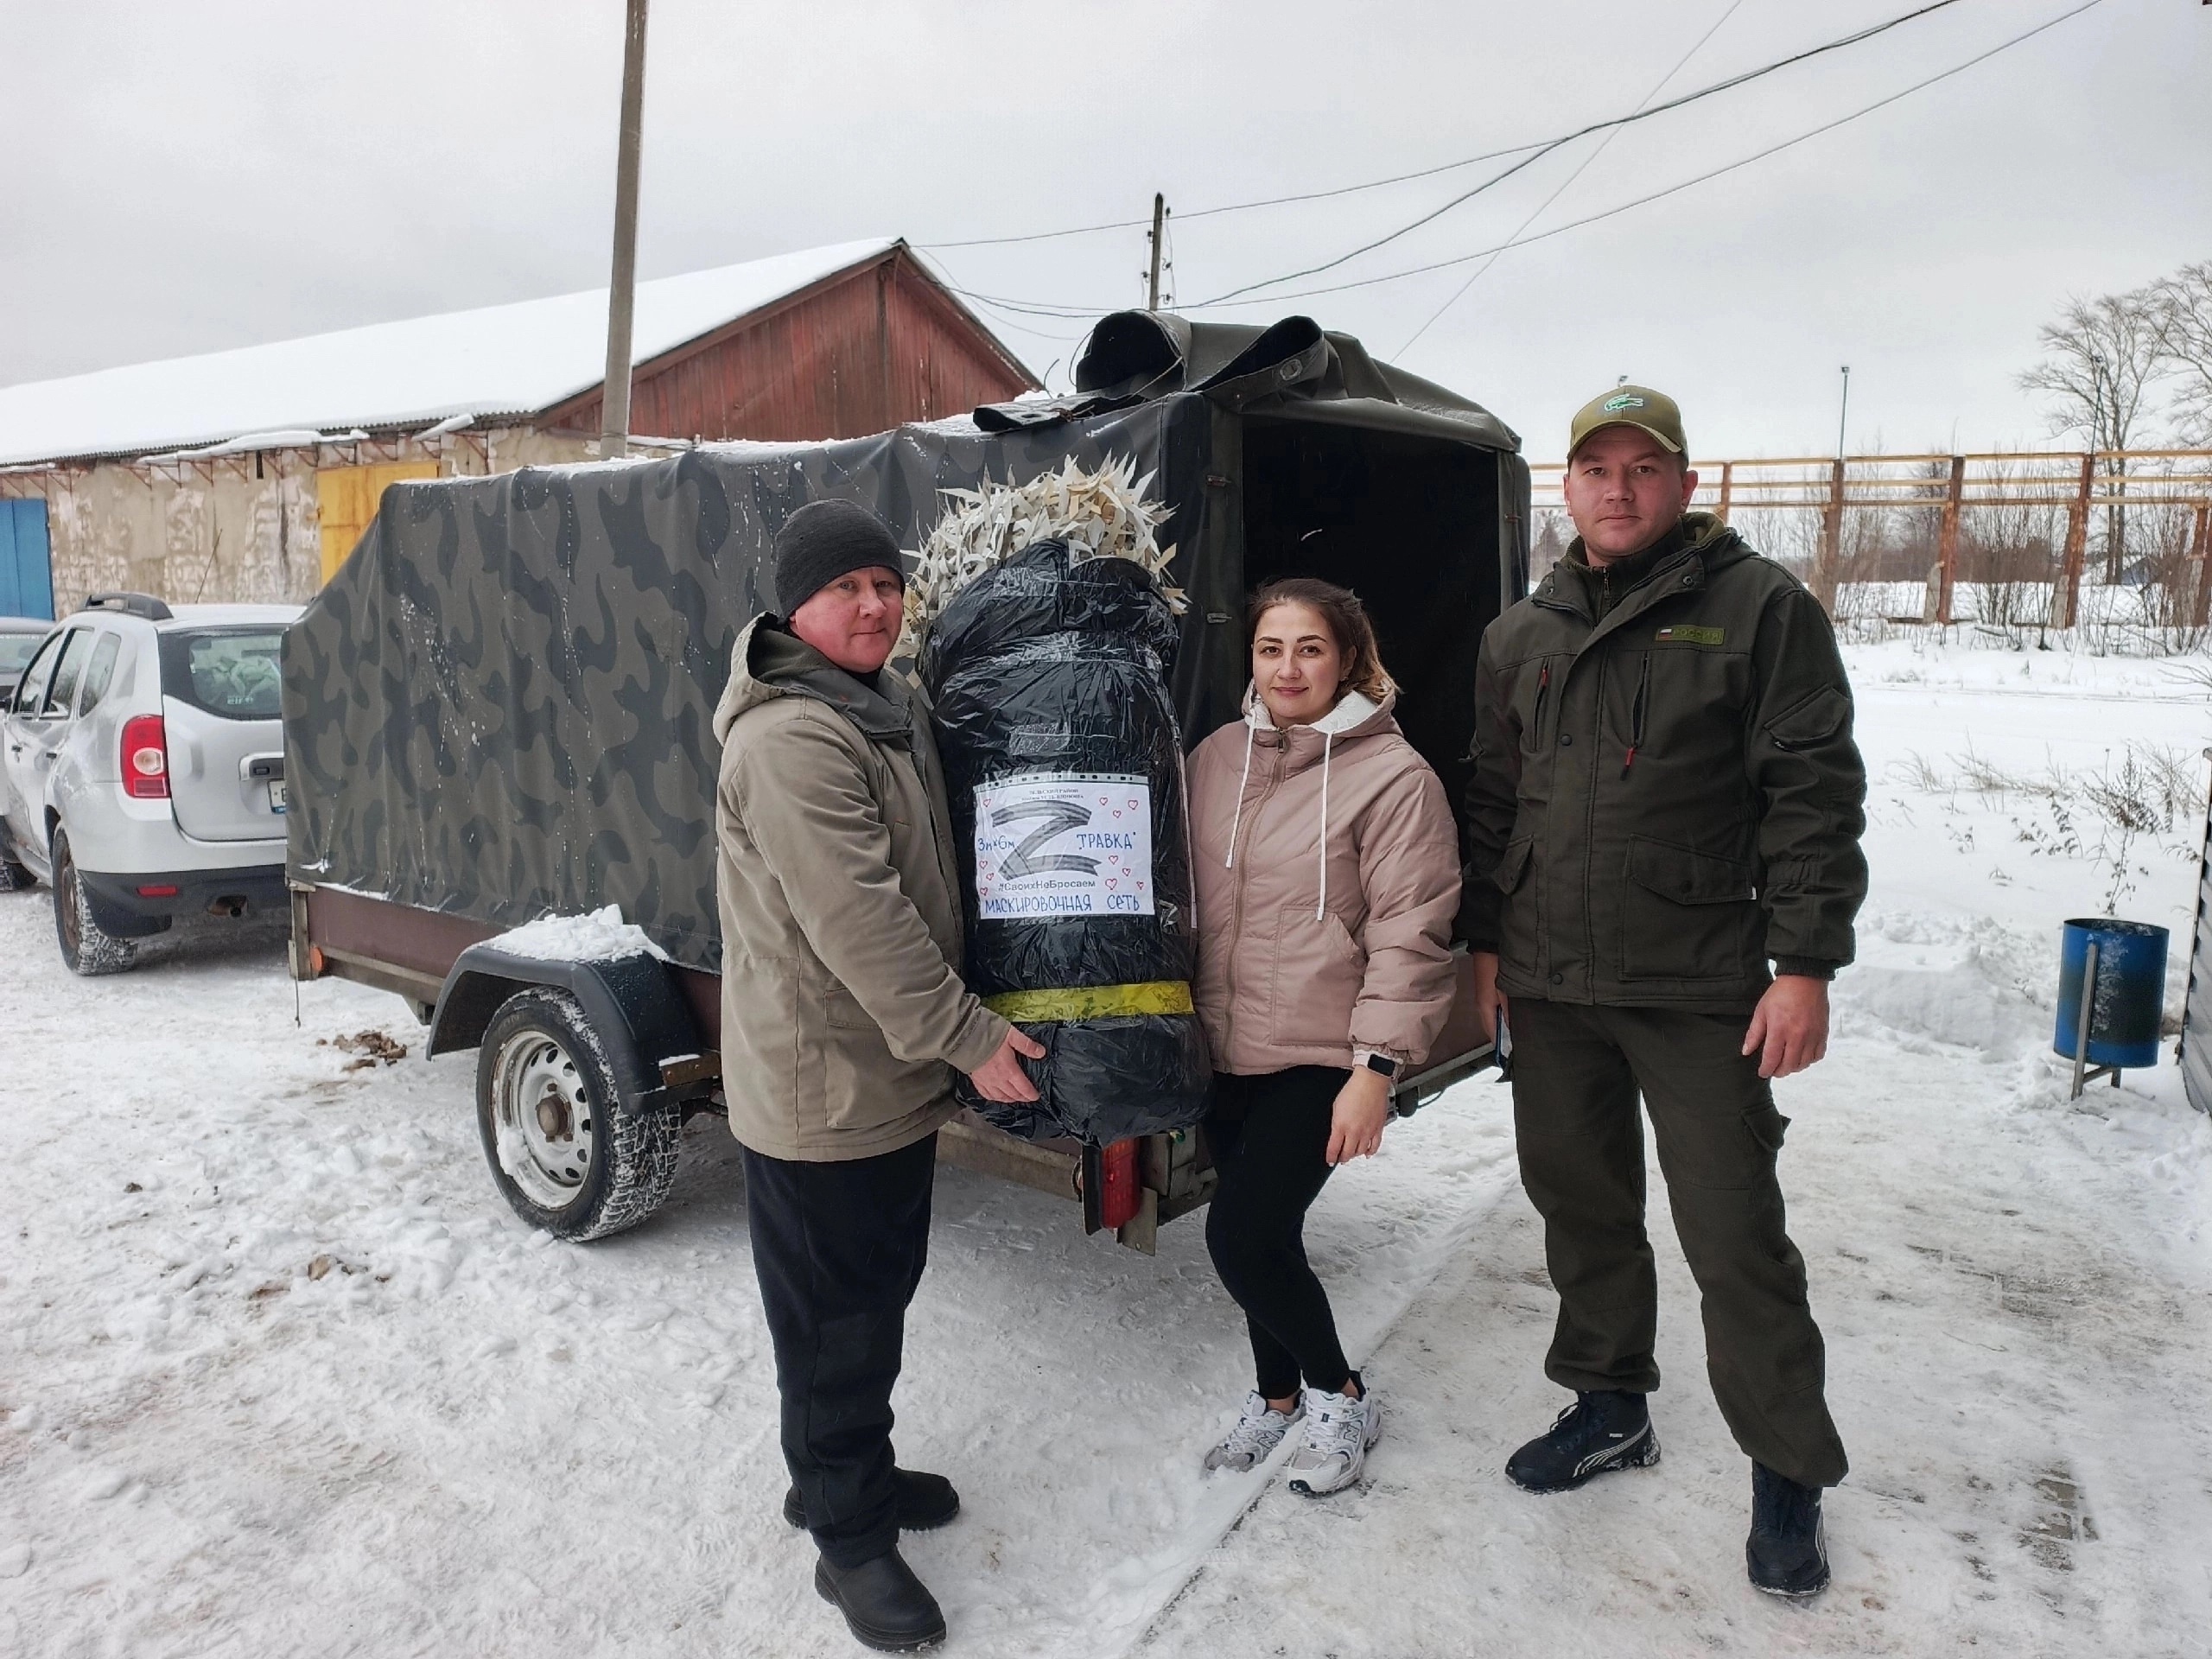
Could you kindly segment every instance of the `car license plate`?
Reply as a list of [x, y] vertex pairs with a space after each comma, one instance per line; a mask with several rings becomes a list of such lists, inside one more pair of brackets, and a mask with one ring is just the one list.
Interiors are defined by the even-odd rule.
[[283, 781], [271, 781], [268, 785], [270, 809], [275, 814], [284, 814], [287, 810], [287, 797], [286, 784]]

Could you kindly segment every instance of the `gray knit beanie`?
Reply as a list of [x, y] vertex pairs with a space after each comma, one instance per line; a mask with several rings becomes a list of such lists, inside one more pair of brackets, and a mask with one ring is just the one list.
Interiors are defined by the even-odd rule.
[[825, 499], [804, 505], [786, 520], [774, 542], [773, 571], [776, 596], [785, 619], [829, 583], [855, 570], [880, 566], [894, 572], [904, 588], [903, 565], [893, 533], [874, 512], [849, 500]]

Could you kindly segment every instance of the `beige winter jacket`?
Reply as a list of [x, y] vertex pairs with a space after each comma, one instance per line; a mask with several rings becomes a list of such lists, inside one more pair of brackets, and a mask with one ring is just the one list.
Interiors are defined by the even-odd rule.
[[883, 675], [880, 691], [844, 672], [764, 617], [741, 634], [713, 729], [723, 745], [716, 801], [719, 910], [723, 944], [721, 1059], [732, 1133], [753, 1151], [792, 1161], [844, 1161], [896, 1150], [934, 1132], [954, 1111], [950, 1067], [971, 1072], [994, 1054], [1009, 1027], [962, 985], [962, 915], [943, 776], [921, 695]]
[[1259, 699], [1248, 695], [1246, 720], [1216, 731], [1194, 753], [1189, 771], [1198, 921], [1198, 974], [1194, 997], [1219, 1071], [1253, 1075], [1310, 1064], [1349, 1068], [1355, 1052], [1380, 1053], [1408, 1067], [1427, 1058], [1452, 1005], [1455, 980], [1448, 939], [1460, 892], [1456, 830], [1439, 778], [1400, 733], [1388, 697], [1380, 704], [1352, 693], [1318, 724], [1276, 730]]

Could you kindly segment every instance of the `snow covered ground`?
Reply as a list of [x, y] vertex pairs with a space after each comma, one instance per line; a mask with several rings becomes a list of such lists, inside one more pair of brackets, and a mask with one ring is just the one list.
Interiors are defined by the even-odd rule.
[[[1944, 647], [1923, 639], [1852, 648], [1875, 789], [1864, 963], [1839, 983], [1839, 1035], [1826, 1065], [1782, 1086], [1793, 1231], [1808, 1261], [1853, 1475], [1829, 1500], [1835, 1587], [1808, 1607], [1760, 1599], [1742, 1578], [1749, 1477], [1704, 1387], [1694, 1299], [1660, 1206], [1663, 1463], [1544, 1501], [1504, 1483], [1503, 1457], [1565, 1402], [1540, 1374], [1552, 1306], [1498, 1084], [1465, 1084], [1332, 1184], [1313, 1218], [1311, 1245], [1389, 1416], [1365, 1490], [1314, 1503], [1269, 1475], [1201, 1477], [1197, 1462], [1247, 1386], [1241, 1331], [1190, 1221], [1166, 1227], [1156, 1259], [1083, 1239], [1070, 1203], [947, 1170], [900, 1398], [902, 1459], [955, 1478], [963, 1516], [907, 1549], [945, 1605], [959, 1655], [2197, 1653], [2212, 1629], [2212, 1432], [2200, 1380], [2212, 1370], [2212, 1128], [2185, 1108], [2171, 1065], [2069, 1103], [2049, 1042], [2056, 923], [2106, 908], [2186, 930], [2200, 814], [2122, 833], [2113, 818], [2212, 740], [2206, 689], [2158, 662]], [[327, 1040], [376, 1028], [420, 1047], [397, 1000], [333, 981], [295, 991], [268, 937], [171, 946], [132, 976], [82, 982], [60, 970], [44, 891], [0, 903], [0, 1654], [18, 1655], [842, 1654], [857, 1650], [810, 1586], [808, 1545], [782, 1526], [771, 1359], [747, 1260], [742, 1184], [723, 1128], [698, 1120], [670, 1207], [639, 1231], [579, 1249], [531, 1234], [499, 1202], [482, 1165], [471, 1111], [474, 1055], [389, 1065]]]

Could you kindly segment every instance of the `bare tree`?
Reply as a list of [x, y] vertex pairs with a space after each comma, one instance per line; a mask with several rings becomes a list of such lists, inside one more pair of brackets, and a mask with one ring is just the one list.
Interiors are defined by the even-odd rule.
[[2185, 442], [2212, 448], [2212, 259], [2183, 266], [2179, 271], [2152, 284], [2149, 290], [2157, 341], [2170, 372], [2179, 383], [2171, 406], [2178, 431]]
[[[2057, 321], [2038, 328], [2045, 360], [2018, 376], [2024, 389], [2050, 394], [2053, 432], [2082, 434], [2094, 450], [2125, 450], [2144, 412], [2150, 388], [2166, 370], [2166, 358], [2150, 289], [2121, 295], [2070, 298]], [[2116, 504], [2107, 510], [2106, 581], [2119, 581], [2126, 552], [2126, 509]], [[2104, 467], [2114, 479], [2124, 475], [2125, 461], [2111, 458]]]

